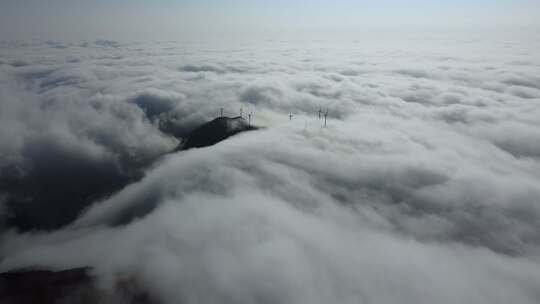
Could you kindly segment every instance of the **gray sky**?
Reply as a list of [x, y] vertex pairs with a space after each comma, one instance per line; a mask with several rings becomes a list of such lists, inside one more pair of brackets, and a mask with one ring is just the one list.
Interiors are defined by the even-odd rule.
[[111, 38], [116, 39], [174, 39], [184, 37], [202, 37], [209, 34], [249, 33], [254, 34], [279, 32], [349, 30], [446, 30], [495, 29], [516, 30], [540, 28], [540, 22], [537, 17], [540, 12], [540, 2], [535, 0], [455, 1], [444, 0], [432, 1], [422, 0], [400, 1], [395, 0], [371, 1], [336, 0], [260, 1], [233, 0], [199, 1], [188, 0], [132, 1], [121, 0], [107, 1], [54, 0], [48, 1], [11, 1], [1, 0], [0, 5], [0, 39], [24, 39], [33, 38], [70, 40], [77, 39]]

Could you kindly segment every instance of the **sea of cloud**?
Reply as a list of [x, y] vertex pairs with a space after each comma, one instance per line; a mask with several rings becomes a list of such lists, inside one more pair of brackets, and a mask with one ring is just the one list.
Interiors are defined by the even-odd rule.
[[[299, 40], [261, 39], [256, 42], [172, 42], [134, 43], [101, 40], [79, 43], [43, 42], [0, 42], [0, 214], [4, 229], [0, 237], [0, 270], [37, 266], [63, 269], [88, 265], [104, 289], [111, 288], [120, 277], [131, 277], [158, 299], [172, 303], [540, 303], [540, 52], [540, 37], [427, 36], [390, 38]], [[172, 153], [182, 136], [224, 110], [226, 115], [237, 116], [241, 107], [262, 130], [240, 134], [211, 147]], [[329, 111], [326, 128], [318, 110]]]

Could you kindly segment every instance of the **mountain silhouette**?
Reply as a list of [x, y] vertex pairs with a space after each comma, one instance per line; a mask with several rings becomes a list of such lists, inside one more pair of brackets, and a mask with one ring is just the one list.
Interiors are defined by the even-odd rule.
[[258, 128], [249, 124], [244, 118], [239, 116], [237, 117], [219, 117], [208, 122], [195, 129], [185, 137], [181, 144], [177, 147], [176, 151], [181, 150], [185, 150], [193, 148], [199, 148], [213, 145], [230, 137], [241, 132], [255, 130]]
[[68, 303], [78, 304], [93, 303], [115, 303], [138, 304], [155, 304], [160, 303], [155, 299], [139, 284], [131, 278], [125, 278], [116, 281], [113, 288], [109, 291], [101, 290], [91, 273], [91, 268], [86, 267], [61, 270], [34, 269], [25, 269], [0, 273], [0, 303], [11, 304], [31, 304], [36, 303], [45, 304]]

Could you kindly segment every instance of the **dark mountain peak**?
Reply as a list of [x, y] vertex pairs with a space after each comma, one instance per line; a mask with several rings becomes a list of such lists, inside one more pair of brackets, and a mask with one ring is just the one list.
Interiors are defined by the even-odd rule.
[[199, 148], [213, 145], [234, 135], [246, 131], [259, 129], [251, 125], [243, 118], [239, 116], [235, 117], [227, 117], [223, 116], [214, 119], [200, 126], [191, 132], [183, 141], [176, 150], [184, 150], [192, 148]]

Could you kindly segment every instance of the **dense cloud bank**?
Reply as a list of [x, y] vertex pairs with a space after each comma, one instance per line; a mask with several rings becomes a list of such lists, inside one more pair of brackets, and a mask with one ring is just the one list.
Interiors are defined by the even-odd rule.
[[[540, 299], [540, 74], [539, 39], [527, 40], [416, 40], [368, 43], [336, 41], [287, 42], [271, 41], [226, 47], [206, 44], [156, 43], [151, 45], [102, 41], [71, 44], [49, 43], [3, 43], [0, 52], [1, 211], [5, 222], [17, 212], [33, 211], [27, 221], [42, 221], [47, 228], [72, 223], [55, 231], [20, 232], [7, 226], [0, 242], [0, 270], [37, 265], [56, 268], [91, 266], [103, 289], [111, 288], [118, 279], [131, 277], [164, 303], [474, 303], [538, 303]], [[265, 129], [240, 134], [214, 146], [168, 154], [185, 134], [223, 109], [227, 115], [237, 115], [240, 107]], [[328, 110], [328, 127], [318, 117], [318, 109]], [[69, 197], [78, 197], [85, 196], [78, 204], [69, 204]]]

